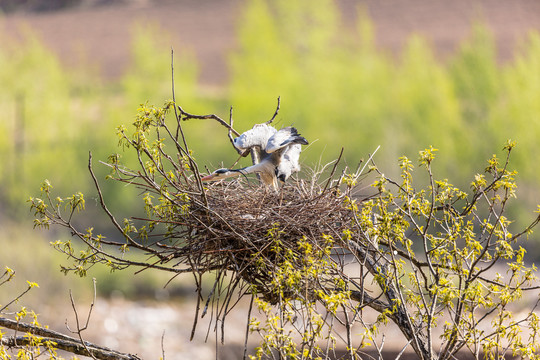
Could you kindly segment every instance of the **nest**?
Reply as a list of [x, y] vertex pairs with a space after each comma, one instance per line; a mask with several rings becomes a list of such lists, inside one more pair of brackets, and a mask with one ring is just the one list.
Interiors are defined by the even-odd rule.
[[341, 239], [343, 230], [352, 221], [352, 213], [345, 207], [343, 198], [336, 189], [325, 189], [301, 180], [285, 184], [278, 192], [264, 186], [248, 184], [243, 178], [233, 181], [210, 184], [205, 193], [206, 199], [204, 203], [198, 198], [190, 204], [189, 216], [182, 218], [184, 232], [189, 232], [189, 236], [184, 236], [185, 243], [174, 255], [181, 263], [190, 265], [199, 272], [205, 272], [218, 270], [231, 271], [249, 284], [256, 286], [257, 292], [268, 300], [275, 302], [275, 292], [271, 285], [273, 275], [280, 263], [279, 254], [276, 250], [276, 244], [300, 256], [299, 240], [308, 241], [313, 248], [319, 246], [328, 235], [337, 240]]

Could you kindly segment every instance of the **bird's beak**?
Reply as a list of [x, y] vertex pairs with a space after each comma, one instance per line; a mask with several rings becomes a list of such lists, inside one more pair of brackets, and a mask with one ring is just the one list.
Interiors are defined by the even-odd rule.
[[209, 181], [213, 179], [214, 179], [215, 175], [214, 174], [210, 174], [210, 175], [205, 176], [201, 178], [201, 181]]

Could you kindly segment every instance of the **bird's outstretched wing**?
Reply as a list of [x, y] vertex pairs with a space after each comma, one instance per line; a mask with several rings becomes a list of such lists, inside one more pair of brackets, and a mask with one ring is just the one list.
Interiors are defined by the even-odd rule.
[[298, 133], [297, 129], [293, 127], [286, 127], [281, 129], [271, 136], [268, 140], [265, 148], [264, 149], [267, 153], [271, 153], [278, 150], [283, 148], [289, 145], [298, 144], [307, 145], [308, 141]]
[[276, 174], [277, 178], [284, 182], [294, 173], [300, 170], [299, 160], [300, 154], [302, 150], [300, 144], [294, 144], [287, 147], [281, 154], [280, 161], [276, 169]]
[[277, 131], [274, 127], [264, 124], [257, 124], [251, 129], [243, 133], [238, 137], [234, 141], [234, 146], [238, 149], [243, 150], [250, 149], [255, 146], [261, 147], [261, 149], [265, 149], [269, 140]]

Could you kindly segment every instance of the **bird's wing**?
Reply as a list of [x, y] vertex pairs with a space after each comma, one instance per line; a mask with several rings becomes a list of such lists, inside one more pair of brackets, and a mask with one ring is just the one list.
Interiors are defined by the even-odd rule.
[[265, 148], [266, 153], [271, 153], [275, 151], [283, 148], [289, 145], [298, 144], [307, 145], [308, 141], [298, 133], [296, 128], [292, 127], [286, 127], [281, 129], [274, 134], [269, 138]]
[[294, 144], [289, 146], [285, 149], [281, 155], [281, 160], [277, 167], [277, 176], [283, 176], [287, 178], [293, 173], [300, 171], [299, 159], [302, 149], [300, 144]]
[[267, 145], [268, 141], [277, 131], [274, 127], [264, 124], [257, 124], [251, 129], [243, 133], [238, 137], [234, 139], [234, 143], [235, 147], [241, 150], [249, 149], [255, 146], [260, 146], [263, 150]]

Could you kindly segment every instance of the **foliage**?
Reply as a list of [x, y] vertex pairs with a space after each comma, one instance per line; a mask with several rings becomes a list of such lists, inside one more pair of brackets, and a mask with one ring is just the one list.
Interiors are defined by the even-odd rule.
[[[84, 172], [84, 162], [91, 148], [101, 158], [108, 156], [108, 151], [99, 151], [111, 147], [117, 141], [111, 131], [132, 116], [134, 108], [146, 99], [162, 99], [170, 94], [170, 53], [170, 47], [164, 32], [155, 26], [140, 26], [133, 30], [132, 64], [118, 83], [113, 82], [103, 83], [91, 65], [81, 68], [67, 69], [30, 29], [21, 30], [23, 40], [15, 41], [2, 33], [0, 44], [0, 107], [0, 154], [5, 160], [0, 165], [1, 199], [20, 216], [19, 205], [44, 178], [49, 178], [56, 186], [67, 192], [88, 190], [92, 186]], [[188, 51], [183, 49], [176, 54], [178, 96], [197, 109], [201, 102], [197, 94], [197, 70], [195, 61]], [[117, 208], [130, 206], [120, 190], [104, 188], [111, 198], [117, 193]]]
[[[28, 281], [25, 290], [14, 296], [5, 304], [0, 304], [0, 359], [4, 360], [19, 359], [31, 359], [42, 356], [52, 359], [63, 359], [58, 354], [59, 349], [75, 355], [89, 356], [94, 359], [113, 360], [139, 360], [140, 358], [135, 355], [121, 353], [111, 349], [84, 341], [81, 334], [87, 327], [94, 303], [91, 304], [85, 326], [80, 322], [73, 298], [71, 296], [72, 306], [76, 320], [76, 326], [75, 330], [68, 328], [72, 334], [76, 334], [77, 338], [54, 331], [38, 322], [38, 315], [33, 311], [23, 306], [15, 311], [15, 306], [23, 296], [32, 290], [39, 287], [37, 283]], [[4, 287], [15, 279], [15, 271], [6, 266], [0, 274], [0, 287]], [[95, 286], [94, 288], [94, 302], [95, 300]]]
[[[540, 149], [534, 140], [538, 125], [538, 81], [539, 35], [535, 32], [525, 39], [515, 59], [502, 64], [497, 61], [497, 50], [490, 30], [479, 23], [473, 24], [470, 37], [464, 41], [446, 64], [438, 59], [425, 39], [418, 35], [410, 35], [398, 59], [378, 49], [375, 42], [376, 33], [368, 15], [360, 9], [355, 31], [345, 28], [332, 1], [324, 1], [315, 6], [309, 1], [277, 2], [259, 0], [250, 2], [244, 9], [243, 21], [239, 25], [239, 50], [232, 55], [230, 99], [236, 106], [236, 116], [247, 119], [263, 119], [264, 111], [271, 106], [271, 100], [279, 95], [285, 100], [281, 118], [300, 127], [308, 138], [320, 140], [311, 145], [305, 155], [308, 163], [331, 161], [336, 155], [327, 144], [343, 145], [345, 159], [355, 159], [357, 153], [381, 146], [379, 156], [386, 164], [403, 154], [413, 158], [416, 150], [436, 143], [441, 150], [441, 157], [437, 165], [442, 176], [458, 175], [456, 186], [467, 187], [465, 179], [491, 154], [493, 144], [503, 143], [507, 138], [516, 139], [523, 150], [515, 155], [515, 165], [524, 183], [522, 190], [527, 192], [522, 201], [524, 207], [534, 209], [535, 204], [526, 200], [538, 197], [537, 191], [531, 188], [540, 174], [536, 167], [531, 167]], [[325, 18], [318, 17], [320, 13], [328, 14]], [[398, 171], [388, 174], [398, 176]]]
[[[534, 209], [530, 200], [539, 196], [533, 186], [539, 174], [536, 167], [530, 166], [539, 150], [536, 139], [538, 110], [538, 59], [540, 52], [538, 34], [534, 32], [522, 42], [514, 60], [502, 64], [497, 62], [497, 52], [491, 32], [483, 25], [473, 24], [471, 34], [447, 63], [441, 62], [424, 39], [416, 35], [410, 37], [399, 57], [390, 56], [376, 46], [376, 30], [367, 13], [360, 9], [355, 29], [346, 29], [334, 2], [327, 0], [317, 3], [256, 0], [245, 4], [237, 33], [239, 46], [230, 56], [231, 79], [218, 99], [201, 92], [198, 83], [196, 59], [188, 49], [176, 49], [177, 98], [193, 111], [222, 110], [222, 104], [235, 104], [235, 119], [264, 119], [277, 96], [281, 96], [285, 106], [278, 121], [294, 122], [310, 138], [316, 140], [305, 153], [306, 163], [327, 162], [334, 158], [340, 146], [345, 148], [344, 158], [354, 162], [357, 154], [381, 145], [379, 156], [386, 164], [404, 153], [411, 158], [418, 149], [435, 143], [442, 150], [438, 165], [442, 176], [458, 174], [457, 186], [467, 186], [464, 179], [491, 154], [491, 144], [504, 142], [509, 137], [518, 141], [523, 150], [515, 156], [514, 163], [521, 176], [524, 208]], [[91, 149], [100, 160], [108, 155], [106, 151], [116, 140], [111, 134], [113, 129], [135, 115], [132, 109], [145, 101], [153, 103], [167, 97], [170, 91], [170, 49], [167, 31], [155, 25], [134, 27], [130, 64], [120, 81], [103, 81], [91, 67], [65, 70], [55, 56], [28, 30], [23, 41], [16, 42], [3, 33], [0, 49], [0, 78], [4, 86], [0, 88], [0, 153], [8, 160], [0, 164], [2, 198], [15, 208], [45, 176], [67, 192], [92, 188], [80, 165]], [[219, 156], [225, 149], [209, 124], [193, 126], [186, 124], [191, 136], [192, 147], [200, 159], [212, 164], [233, 161]], [[109, 198], [115, 197], [114, 208], [130, 209], [134, 204], [126, 200], [134, 195], [122, 193], [124, 189], [104, 186], [103, 190]], [[326, 144], [339, 144], [335, 151]], [[63, 159], [51, 164], [50, 158]], [[398, 172], [391, 168], [391, 175], [398, 176]]]
[[[43, 355], [43, 353], [48, 354], [50, 358], [56, 356], [56, 350], [51, 342], [48, 341], [42, 342], [40, 338], [36, 337], [29, 333], [26, 338], [31, 340], [24, 345], [22, 341], [17, 353], [16, 358], [31, 358], [35, 356]], [[16, 296], [12, 298], [5, 304], [0, 304], [0, 326], [4, 326], [5, 319], [4, 314], [11, 310], [12, 305], [16, 304], [23, 296], [34, 288], [39, 287], [37, 283], [27, 281], [27, 285], [26, 289]], [[0, 330], [0, 359], [6, 360], [14, 358], [10, 353], [10, 341], [13, 337], [9, 336]], [[20, 322], [30, 318], [32, 326], [41, 326], [37, 320], [37, 314], [29, 310], [25, 307], [21, 307], [18, 311], [14, 312], [16, 322]], [[0, 277], [0, 287], [5, 286], [15, 278], [15, 271], [7, 266], [2, 270]]]
[[[2, 115], [7, 119], [2, 122], [2, 135], [0, 142], [7, 161], [2, 162], [0, 172], [2, 176], [1, 181], [10, 185], [10, 193], [5, 195], [12, 196], [19, 193], [27, 186], [34, 187], [39, 183], [31, 183], [32, 175], [36, 173], [36, 169], [50, 157], [60, 158], [72, 147], [74, 123], [66, 120], [62, 126], [54, 126], [56, 122], [66, 116], [66, 104], [70, 104], [68, 77], [62, 70], [58, 60], [34, 37], [29, 35], [24, 46], [13, 46], [1, 51], [9, 51], [10, 57], [2, 54], [0, 80], [3, 86], [0, 90], [0, 98], [2, 102], [10, 100], [5, 108], [12, 110]], [[72, 158], [64, 157], [64, 164], [73, 166]], [[61, 184], [61, 178], [68, 178], [66, 171], [56, 179]], [[55, 137], [61, 137], [65, 141], [52, 144]], [[12, 115], [12, 120], [5, 115]]]
[[[336, 341], [349, 344], [351, 353], [366, 346], [382, 347], [380, 327], [387, 321], [399, 320], [396, 313], [414, 304], [422, 304], [407, 321], [416, 326], [423, 320], [443, 330], [444, 352], [467, 348], [494, 356], [513, 340], [515, 354], [525, 354], [537, 340], [534, 330], [529, 341], [517, 338], [517, 328], [528, 325], [535, 330], [534, 312], [512, 321], [510, 304], [523, 295], [519, 286], [534, 290], [536, 285], [527, 285], [530, 275], [519, 239], [530, 235], [519, 230], [531, 215], [517, 216], [511, 209], [513, 195], [529, 206], [537, 197], [538, 168], [532, 166], [538, 153], [537, 130], [540, 39], [534, 31], [523, 42], [514, 60], [500, 65], [492, 37], [486, 28], [475, 24], [471, 36], [447, 64], [439, 62], [424, 39], [412, 36], [398, 61], [377, 49], [373, 23], [360, 11], [355, 33], [347, 33], [332, 2], [270, 2], [259, 0], [246, 4], [238, 32], [240, 48], [231, 55], [231, 80], [227, 94], [239, 119], [264, 119], [278, 94], [285, 100], [280, 121], [295, 123], [309, 139], [320, 139], [305, 152], [307, 162], [331, 159], [339, 147], [322, 147], [336, 143], [345, 147], [346, 159], [356, 159], [358, 154], [382, 144], [378, 163], [386, 163], [404, 153], [399, 168], [390, 168], [373, 183], [380, 196], [361, 203], [351, 196], [345, 206], [355, 218], [347, 232], [342, 229], [331, 238], [333, 246], [355, 253], [348, 238], [376, 239], [380, 247], [360, 256], [366, 268], [369, 258], [388, 264], [383, 269], [365, 269], [359, 290], [377, 291], [377, 297], [362, 296], [341, 286], [298, 303], [293, 294], [315, 273], [324, 277], [334, 264], [320, 248], [308, 246], [297, 238], [288, 244], [293, 253], [276, 243], [263, 256], [283, 258], [273, 269], [275, 294], [283, 294], [277, 306], [267, 298], [255, 300], [263, 318], [251, 322], [250, 329], [264, 336], [260, 356], [284, 349], [306, 358], [331, 348]], [[73, 211], [85, 201], [100, 202], [98, 197], [82, 197], [92, 185], [83, 168], [90, 148], [98, 159], [105, 159], [115, 139], [111, 132], [140, 101], [163, 99], [168, 88], [169, 47], [157, 39], [168, 37], [157, 27], [134, 30], [132, 66], [119, 83], [102, 84], [88, 69], [65, 71], [55, 56], [29, 31], [23, 42], [11, 43], [3, 34], [0, 49], [0, 98], [0, 154], [8, 160], [0, 164], [1, 197], [13, 206], [46, 176], [60, 193], [82, 191], [74, 197], [48, 199], [52, 203], [31, 202], [40, 215], [46, 210]], [[106, 182], [100, 189], [110, 209], [128, 209], [144, 220], [145, 210], [164, 219], [171, 213], [161, 192], [144, 194], [144, 206], [136, 209], [138, 190], [126, 194], [124, 183], [117, 187]], [[191, 148], [206, 163], [222, 161], [226, 144], [208, 123], [187, 124]], [[197, 109], [217, 106], [199, 97], [194, 59], [187, 53], [178, 66], [179, 99]], [[492, 157], [487, 171], [468, 179], [491, 153], [493, 143], [502, 143], [508, 136], [518, 140], [522, 150], [513, 155], [513, 164], [520, 173], [520, 190], [515, 185], [514, 174]], [[64, 270], [77, 270], [82, 276], [97, 258], [119, 270], [126, 264], [112, 262], [68, 241], [59, 241], [56, 246], [81, 260]], [[363, 323], [362, 340], [326, 336], [325, 331], [345, 327], [345, 334], [352, 334], [348, 324], [373, 307], [380, 306], [376, 321]], [[141, 112], [157, 118], [135, 115], [139, 126], [156, 126], [162, 110], [142, 103]], [[104, 238], [114, 249], [112, 256], [127, 250], [124, 231]], [[138, 153], [128, 149], [113, 156], [131, 169], [138, 167]], [[189, 152], [162, 168], [168, 172], [185, 165], [185, 172], [193, 171]], [[412, 180], [412, 159], [422, 146], [421, 166], [427, 172]], [[78, 223], [81, 237], [91, 239], [95, 236], [89, 216]], [[118, 225], [125, 230], [136, 229], [144, 238], [143, 220], [128, 219]], [[312, 327], [295, 337], [288, 331], [298, 325], [291, 313]], [[384, 291], [392, 284], [405, 287], [398, 302]], [[162, 148], [157, 138], [149, 135], [150, 154], [157, 157]], [[360, 181], [354, 173], [342, 177], [342, 187]], [[143, 255], [135, 251], [124, 255], [144, 265]], [[144, 164], [155, 174], [166, 161]], [[442, 150], [434, 163], [430, 143]], [[484, 262], [510, 264], [509, 272]], [[481, 319], [491, 331], [471, 327]], [[438, 333], [427, 334], [422, 340], [437, 339]], [[165, 149], [176, 148], [174, 142], [164, 141]], [[387, 285], [384, 270], [395, 276]], [[45, 226], [50, 219], [45, 217], [35, 224]], [[128, 132], [122, 141], [138, 139]], [[248, 295], [261, 290], [245, 286]], [[483, 348], [474, 345], [476, 341], [487, 341]], [[482, 280], [493, 271], [501, 275]], [[314, 310], [326, 309], [321, 319]], [[315, 340], [330, 344], [321, 349]], [[303, 264], [301, 269], [291, 269], [291, 264]], [[452, 175], [455, 186], [445, 180]], [[46, 184], [44, 196], [52, 190]], [[324, 263], [328, 268], [313, 267]], [[149, 144], [139, 144], [139, 151]], [[471, 187], [467, 197], [460, 198]]]
[[[518, 223], [531, 216], [507, 216], [515, 193], [523, 203], [537, 198], [535, 157], [538, 152], [536, 130], [538, 113], [538, 79], [540, 44], [536, 32], [525, 39], [514, 61], [497, 65], [496, 50], [489, 32], [480, 26], [473, 27], [473, 33], [447, 65], [439, 62], [421, 37], [410, 38], [399, 62], [376, 49], [372, 24], [364, 14], [360, 15], [356, 33], [347, 38], [340, 37], [339, 16], [329, 1], [319, 5], [284, 2], [270, 3], [260, 0], [245, 6], [244, 21], [239, 29], [240, 49], [230, 57], [233, 73], [228, 95], [234, 104], [236, 119], [264, 119], [278, 94], [285, 100], [281, 120], [295, 123], [308, 138], [320, 138], [306, 153], [310, 163], [318, 159], [323, 144], [339, 143], [345, 147], [348, 160], [382, 143], [379, 163], [386, 163], [404, 152], [409, 158], [400, 158], [401, 171], [391, 168], [374, 183], [382, 188], [380, 197], [347, 206], [365, 228], [353, 223], [368, 234], [361, 239], [376, 236], [380, 247], [364, 257], [388, 262], [395, 286], [405, 286], [399, 305], [383, 291], [388, 288], [377, 269], [364, 271], [365, 280], [359, 284], [382, 296], [365, 307], [354, 292], [341, 291], [340, 287], [300, 301], [293, 296], [315, 273], [323, 277], [334, 268], [314, 268], [314, 264], [332, 264], [321, 250], [295, 241], [288, 244], [293, 254], [277, 244], [265, 253], [266, 259], [283, 258], [273, 269], [275, 294], [282, 294], [277, 306], [268, 298], [260, 298], [254, 303], [263, 316], [252, 321], [249, 329], [262, 335], [261, 357], [281, 349], [300, 356], [317, 356], [339, 342], [351, 345], [349, 351], [381, 346], [380, 330], [385, 321], [398, 319], [396, 313], [416, 303], [422, 306], [411, 313], [410, 322], [428, 321], [436, 329], [423, 340], [434, 342], [442, 331], [443, 351], [468, 348], [495, 356], [505, 350], [497, 346], [513, 343], [517, 355], [527, 353], [536, 340], [527, 343], [526, 332], [519, 341], [516, 328], [529, 324], [534, 331], [534, 311], [514, 320], [510, 317], [511, 303], [523, 294], [518, 288], [529, 277], [524, 262], [524, 252], [517, 243]], [[105, 159], [110, 145], [117, 141], [109, 131], [126, 120], [125, 115], [143, 99], [164, 97], [169, 49], [154, 40], [164, 34], [155, 30], [135, 33], [132, 71], [118, 84], [106, 85], [63, 71], [57, 59], [32, 35], [16, 47], [3, 40], [0, 51], [1, 107], [0, 151], [7, 160], [1, 164], [2, 198], [14, 203], [42, 178], [49, 177], [60, 193], [78, 190], [88, 193], [91, 183], [83, 172], [88, 149], [93, 148], [96, 158]], [[212, 123], [185, 124], [197, 156], [210, 162], [222, 161], [226, 144], [212, 134]], [[519, 141], [522, 150], [512, 155], [523, 185], [517, 190], [512, 173], [491, 158], [488, 172], [467, 180], [492, 150], [490, 144], [503, 142], [509, 136]], [[180, 67], [181, 99], [199, 108], [194, 62], [188, 58]], [[146, 209], [135, 209], [137, 191], [127, 194], [118, 187], [103, 185], [102, 190], [110, 208], [134, 209], [142, 219]], [[361, 338], [327, 337], [327, 330], [351, 335], [346, 324], [377, 306], [386, 299], [374, 321], [366, 321]], [[82, 260], [74, 268], [84, 275], [94, 259], [91, 252], [64, 241], [56, 244]], [[428, 148], [421, 156], [426, 173], [412, 181], [412, 162], [416, 149], [434, 144], [441, 149], [438, 161], [433, 162], [434, 151]], [[333, 244], [352, 251], [343, 228], [332, 238]], [[138, 166], [137, 153], [127, 150], [119, 160], [133, 168]], [[116, 247], [113, 254], [123, 250], [124, 233], [104, 238]], [[484, 264], [483, 254], [500, 263], [512, 265], [509, 272]], [[57, 209], [71, 211], [75, 198], [54, 199]], [[148, 210], [166, 212], [167, 206], [152, 210], [163, 194], [145, 197]], [[290, 329], [298, 326], [292, 313], [312, 328], [294, 336]], [[140, 230], [144, 223], [129, 219], [119, 227]], [[93, 224], [84, 219], [81, 234], [91, 238]], [[492, 271], [500, 273], [500, 277], [485, 282], [481, 278]], [[445, 265], [445, 260], [469, 264], [471, 268]], [[466, 199], [457, 198], [472, 182], [473, 187]], [[141, 253], [125, 253], [142, 265]], [[471, 328], [479, 319], [488, 324], [486, 328]], [[453, 202], [461, 218], [445, 207]], [[153, 114], [156, 109], [144, 103], [140, 108]], [[334, 148], [328, 148], [322, 159], [330, 159]], [[343, 184], [356, 180], [354, 174], [343, 178]], [[241, 287], [251, 294], [261, 288]], [[303, 264], [299, 271], [291, 269], [291, 264]], [[464, 213], [473, 200], [479, 205]], [[452, 173], [455, 186], [445, 180]], [[486, 341], [484, 348], [475, 345], [478, 340]], [[471, 317], [458, 316], [472, 309]], [[382, 217], [362, 213], [368, 209]], [[488, 191], [502, 192], [500, 199]], [[94, 203], [99, 198], [81, 197]], [[157, 141], [151, 151], [160, 151]], [[160, 167], [144, 164], [155, 171]], [[432, 178], [432, 171], [443, 176]], [[165, 148], [176, 147], [168, 141]], [[330, 344], [321, 348], [320, 341]]]
[[[414, 162], [404, 156], [399, 159], [399, 181], [384, 175], [370, 158], [357, 172], [336, 174], [337, 163], [302, 179], [287, 184], [277, 193], [241, 180], [223, 184], [201, 185], [199, 171], [182, 127], [185, 120], [198, 121], [213, 119], [233, 131], [231, 117], [229, 123], [215, 115], [192, 115], [170, 101], [162, 108], [143, 106], [131, 128], [119, 127], [120, 145], [135, 153], [138, 160], [135, 168], [126, 167], [115, 154], [109, 158], [110, 179], [139, 189], [140, 206], [147, 214], [119, 220], [109, 211], [90, 163], [89, 167], [103, 209], [124, 239], [119, 242], [105, 238], [90, 228], [81, 231], [73, 222], [73, 217], [84, 208], [84, 197], [80, 192], [66, 198], [54, 197], [50, 184], [43, 183], [41, 198], [30, 198], [30, 205], [35, 214], [35, 226], [46, 228], [53, 224], [67, 227], [86, 250], [75, 252], [71, 241], [56, 241], [54, 246], [74, 261], [63, 269], [84, 276], [93, 264], [102, 263], [115, 270], [130, 268], [153, 269], [174, 274], [192, 273], [198, 287], [195, 330], [201, 301], [211, 304], [224, 332], [226, 316], [240, 297], [250, 296], [260, 316], [249, 314], [248, 332], [260, 333], [261, 345], [251, 357], [324, 358], [344, 347], [349, 358], [361, 358], [369, 348], [383, 355], [385, 330], [391, 322], [401, 330], [405, 350], [411, 347], [420, 359], [451, 359], [461, 352], [470, 352], [474, 357], [501, 358], [508, 354], [521, 358], [538, 358], [538, 318], [535, 312], [540, 302], [535, 266], [526, 264], [526, 252], [522, 246], [540, 220], [540, 214], [525, 228], [512, 229], [506, 210], [516, 195], [516, 172], [508, 166], [516, 143], [507, 141], [504, 158], [493, 155], [484, 171], [472, 176], [468, 192], [435, 175], [433, 166], [439, 149], [431, 147], [419, 152], [418, 167], [422, 170], [415, 176]], [[209, 293], [200, 286], [208, 275], [215, 280]], [[516, 304], [523, 301], [531, 307], [527, 312], [515, 313]], [[426, 178], [428, 186], [417, 185], [417, 178]], [[137, 255], [140, 251], [147, 255], [143, 261]], [[369, 178], [371, 191], [365, 192]]]

